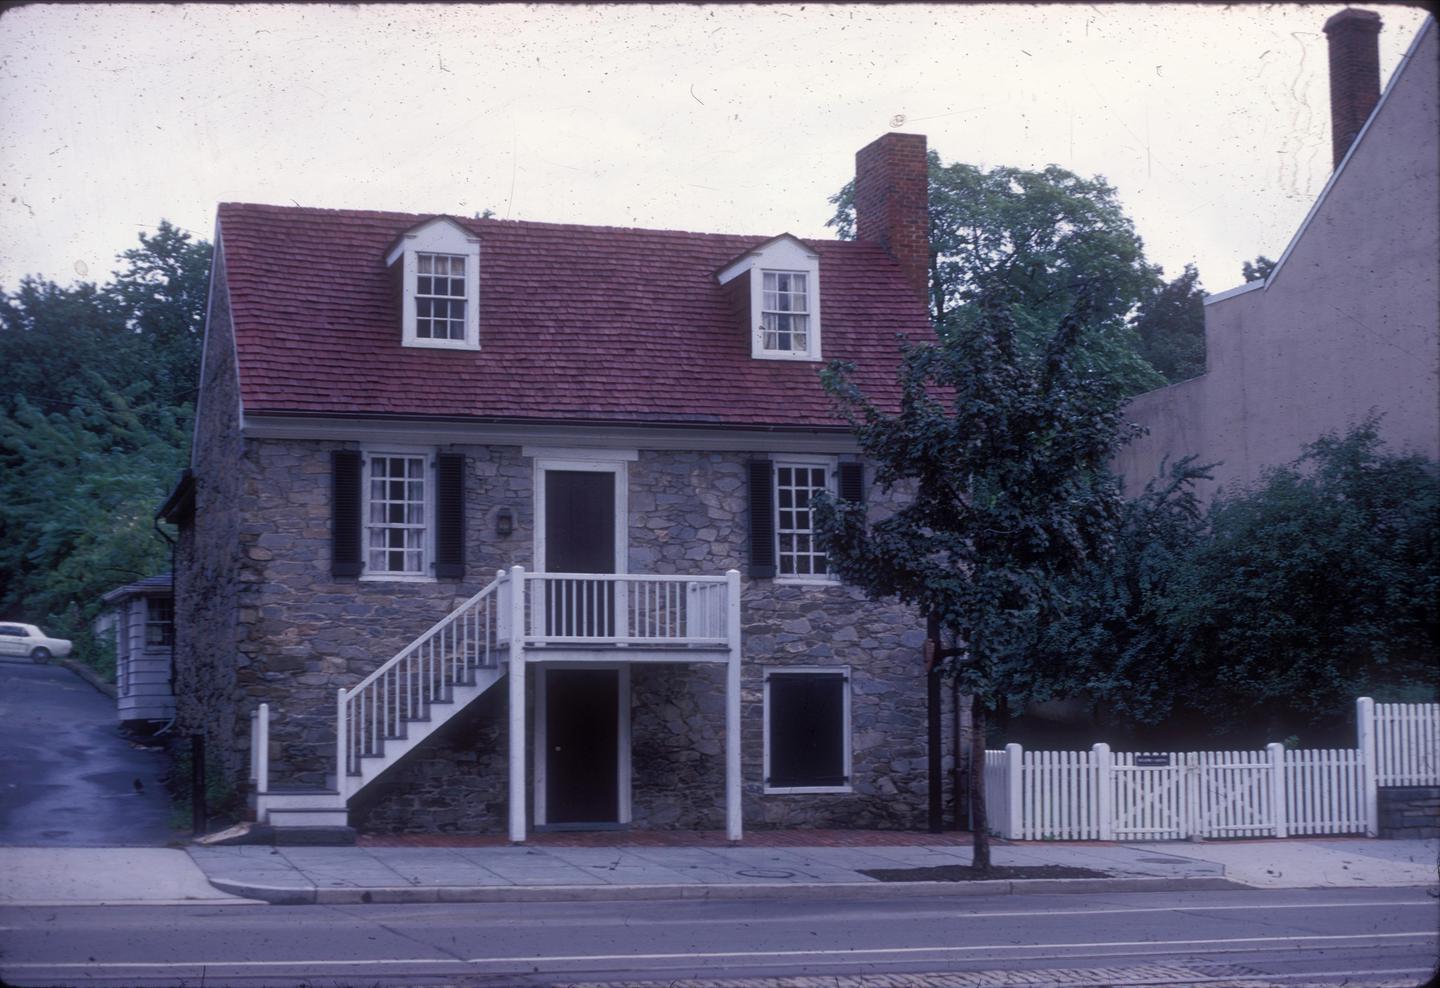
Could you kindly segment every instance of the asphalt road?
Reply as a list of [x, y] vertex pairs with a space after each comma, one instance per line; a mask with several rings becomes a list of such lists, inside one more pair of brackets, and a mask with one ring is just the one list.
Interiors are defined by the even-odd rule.
[[834, 984], [833, 975], [927, 974], [919, 983], [958, 986], [1020, 984], [1041, 970], [1064, 984], [1172, 983], [1185, 980], [1420, 984], [1435, 965], [1440, 904], [1421, 888], [1038, 895], [895, 900], [554, 903], [390, 906], [259, 906], [0, 908], [0, 978], [13, 985], [481, 985], [669, 984], [686, 978], [739, 979], [757, 987], [777, 978], [817, 978], [814, 988]]
[[118, 733], [115, 703], [67, 668], [0, 658], [0, 844], [27, 846], [100, 846], [163, 845], [174, 838], [169, 823], [171, 811], [162, 781], [166, 763], [163, 753], [136, 747]]

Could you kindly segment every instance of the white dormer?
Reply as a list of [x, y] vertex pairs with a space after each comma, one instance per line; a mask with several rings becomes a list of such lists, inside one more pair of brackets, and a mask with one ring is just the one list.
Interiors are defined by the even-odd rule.
[[400, 262], [399, 272], [402, 289], [402, 338], [404, 346], [479, 350], [479, 273], [480, 239], [449, 217], [436, 217], [403, 233], [386, 256], [386, 264], [393, 268]]
[[792, 235], [783, 234], [756, 247], [727, 264], [716, 275], [719, 284], [728, 287], [735, 307], [741, 311], [751, 337], [752, 358], [763, 359], [816, 361], [822, 359], [818, 254]]

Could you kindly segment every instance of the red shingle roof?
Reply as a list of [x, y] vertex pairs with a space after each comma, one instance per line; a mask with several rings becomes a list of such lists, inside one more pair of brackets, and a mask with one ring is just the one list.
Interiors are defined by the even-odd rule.
[[[327, 210], [226, 203], [218, 211], [234, 320], [242, 397], [247, 413], [378, 414], [752, 426], [831, 426], [841, 424], [818, 380], [819, 363], [752, 359], [748, 335], [728, 307], [713, 274], [723, 263], [770, 238], [492, 220], [460, 220], [481, 238], [480, 351], [402, 348], [397, 283], [383, 256], [399, 234], [428, 218], [408, 214]], [[890, 405], [896, 397], [897, 333], [924, 340], [931, 332], [924, 307], [884, 249], [867, 242], [806, 242], [819, 253], [823, 357], [853, 362], [856, 382], [873, 398]]]

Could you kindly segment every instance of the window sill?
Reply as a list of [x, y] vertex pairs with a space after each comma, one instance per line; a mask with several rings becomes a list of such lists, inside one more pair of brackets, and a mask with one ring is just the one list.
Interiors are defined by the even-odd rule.
[[763, 791], [764, 795], [809, 794], [853, 794], [853, 788], [848, 785], [843, 786], [827, 786], [805, 787], [798, 786], [778, 787], [766, 786]]
[[409, 348], [442, 349], [479, 351], [481, 348], [478, 342], [473, 343], [465, 340], [435, 340], [415, 338], [408, 338], [403, 341], [403, 346]]
[[837, 587], [842, 585], [842, 581], [834, 578], [806, 576], [778, 576], [772, 579], [776, 584], [810, 586], [832, 586]]
[[405, 583], [435, 583], [439, 582], [436, 577], [413, 574], [363, 574], [357, 578], [359, 582], [378, 583], [382, 582]]
[[792, 361], [805, 362], [822, 362], [824, 358], [820, 355], [793, 353], [762, 351], [752, 351], [752, 358], [759, 360]]

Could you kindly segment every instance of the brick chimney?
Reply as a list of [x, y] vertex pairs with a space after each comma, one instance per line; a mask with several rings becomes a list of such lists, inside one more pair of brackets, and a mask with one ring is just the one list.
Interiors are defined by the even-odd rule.
[[1379, 14], [1368, 10], [1347, 8], [1329, 18], [1323, 27], [1328, 39], [1332, 127], [1333, 165], [1337, 168], [1370, 115], [1380, 96], [1379, 38], [1382, 22]]
[[928, 234], [928, 169], [926, 136], [913, 134], [888, 133], [857, 152], [855, 190], [856, 235], [858, 239], [878, 241], [896, 259], [908, 280], [922, 299], [928, 299], [929, 251]]

